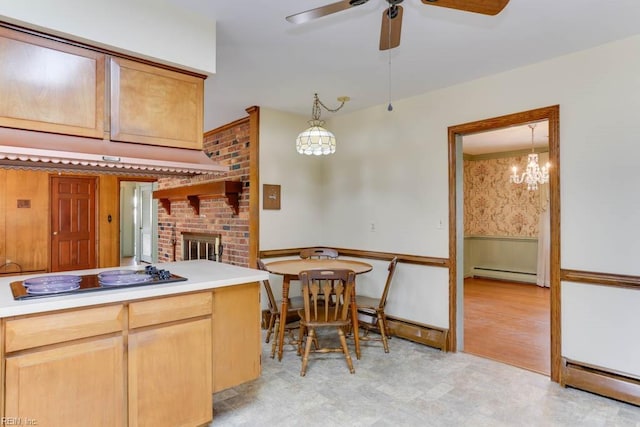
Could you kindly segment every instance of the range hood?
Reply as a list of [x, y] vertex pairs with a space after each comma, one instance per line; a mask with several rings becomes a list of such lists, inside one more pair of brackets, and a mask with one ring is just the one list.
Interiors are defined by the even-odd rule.
[[228, 167], [219, 164], [210, 159], [203, 151], [120, 142], [6, 128], [0, 128], [0, 165], [29, 169], [41, 169], [59, 171], [90, 171], [96, 173], [155, 176], [214, 174], [228, 171]]

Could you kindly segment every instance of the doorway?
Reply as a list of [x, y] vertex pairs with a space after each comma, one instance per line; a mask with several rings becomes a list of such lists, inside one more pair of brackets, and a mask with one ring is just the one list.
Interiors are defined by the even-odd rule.
[[548, 183], [528, 186], [526, 182], [512, 183], [512, 168], [517, 168], [519, 179], [526, 168], [529, 155], [534, 152], [542, 169], [548, 162], [548, 120], [462, 136], [463, 160], [463, 210], [464, 328], [464, 352], [533, 371], [548, 376], [550, 372], [549, 325], [549, 277], [548, 224]]
[[157, 262], [157, 206], [153, 201], [152, 193], [155, 188], [156, 182], [120, 181], [120, 253], [121, 265], [128, 265], [151, 264]]
[[552, 106], [450, 127], [448, 131], [449, 157], [449, 248], [450, 331], [448, 344], [451, 351], [464, 350], [464, 231], [462, 209], [463, 205], [462, 180], [463, 152], [462, 141], [464, 135], [488, 131], [546, 120], [549, 124], [549, 160], [553, 167], [550, 172], [549, 184], [550, 244], [550, 354], [551, 380], [558, 382], [560, 369], [560, 298], [559, 294], [560, 242], [559, 141], [559, 106]]

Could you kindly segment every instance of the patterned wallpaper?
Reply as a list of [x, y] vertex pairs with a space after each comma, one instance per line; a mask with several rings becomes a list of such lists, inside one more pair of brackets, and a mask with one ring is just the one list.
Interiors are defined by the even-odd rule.
[[523, 171], [526, 167], [527, 155], [515, 157], [480, 160], [464, 160], [464, 221], [465, 235], [527, 237], [537, 237], [540, 199], [540, 191], [531, 191], [527, 190], [526, 184], [513, 184], [509, 182], [512, 166], [516, 165], [519, 171]]

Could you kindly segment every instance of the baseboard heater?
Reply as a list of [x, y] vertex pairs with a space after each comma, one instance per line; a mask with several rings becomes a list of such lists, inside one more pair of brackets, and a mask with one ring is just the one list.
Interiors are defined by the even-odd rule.
[[536, 283], [537, 274], [534, 272], [520, 271], [488, 267], [479, 267], [477, 266], [472, 268], [472, 273], [474, 277], [480, 277], [521, 282], [530, 283]]
[[403, 319], [387, 316], [387, 323], [392, 336], [396, 336], [402, 338], [432, 347], [437, 348], [443, 351], [447, 351], [447, 343], [448, 329], [445, 329], [418, 323]]
[[561, 385], [583, 390], [615, 399], [636, 405], [640, 405], [640, 378], [628, 374], [617, 372], [604, 368], [564, 358], [562, 360], [561, 381]]

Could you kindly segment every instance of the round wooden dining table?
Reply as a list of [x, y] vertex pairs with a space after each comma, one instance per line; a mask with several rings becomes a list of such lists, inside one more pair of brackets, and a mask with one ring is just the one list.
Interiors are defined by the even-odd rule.
[[[267, 270], [271, 273], [283, 276], [282, 300], [281, 313], [287, 313], [289, 296], [290, 280], [299, 280], [299, 274], [301, 271], [318, 269], [349, 269], [359, 274], [371, 271], [373, 267], [367, 263], [359, 261], [340, 259], [293, 259], [277, 261], [265, 264]], [[360, 349], [357, 310], [355, 302], [355, 287], [352, 296], [351, 311], [354, 340], [357, 359], [360, 359]], [[284, 339], [286, 326], [284, 321], [280, 321], [278, 335], [278, 360], [282, 360]]]

